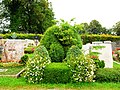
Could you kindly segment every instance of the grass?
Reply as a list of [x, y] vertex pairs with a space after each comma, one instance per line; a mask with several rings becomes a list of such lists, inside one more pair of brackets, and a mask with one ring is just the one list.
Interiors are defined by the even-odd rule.
[[98, 82], [92, 83], [76, 83], [60, 84], [29, 84], [25, 82], [24, 78], [17, 78], [19, 79], [13, 78], [15, 79], [8, 77], [3, 77], [5, 78], [0, 78], [0, 90], [4, 89], [4, 90], [8, 89], [9, 90], [22, 90], [20, 89], [25, 90], [119, 90], [120, 88], [120, 83], [96, 83]]
[[0, 63], [0, 69], [6, 69], [8, 70], [4, 72], [0, 72], [0, 75], [15, 75], [21, 71], [21, 70], [25, 67], [21, 65], [21, 64], [13, 62], [8, 62], [10, 63]]
[[2, 69], [9, 69], [5, 72], [0, 72], [0, 75], [15, 75], [20, 72], [23, 68], [23, 66], [18, 66], [14, 67], [7, 67]]
[[[105, 83], [107, 82], [101, 83], [97, 82], [91, 83], [75, 83], [59, 84], [28, 84], [23, 77], [18, 78], [6, 77], [0, 77], [0, 90], [119, 90], [120, 88], [120, 83]], [[114, 62], [113, 65], [114, 68], [120, 68], [120, 65]]]
[[113, 62], [113, 68], [120, 68], [120, 64]]

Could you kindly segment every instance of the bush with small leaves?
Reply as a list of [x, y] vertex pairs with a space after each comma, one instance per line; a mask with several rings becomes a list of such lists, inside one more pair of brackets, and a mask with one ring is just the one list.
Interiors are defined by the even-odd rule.
[[50, 48], [49, 55], [51, 58], [51, 62], [62, 62], [62, 61], [64, 58], [64, 50], [62, 46], [58, 43], [55, 43], [51, 44]]
[[25, 79], [26, 77], [27, 82], [32, 83], [40, 83], [41, 79], [42, 81], [44, 69], [45, 68], [47, 64], [49, 64], [51, 60], [50, 59], [48, 52], [44, 46], [38, 46], [40, 47], [36, 48], [36, 50], [35, 50], [33, 58], [29, 59], [27, 63], [26, 70], [24, 74]]
[[28, 55], [25, 55], [21, 57], [21, 59], [20, 63], [24, 65], [26, 65], [26, 61], [27, 62], [29, 58]]
[[[73, 72], [72, 80], [75, 82], [91, 82], [95, 81], [93, 80], [95, 76], [96, 67], [93, 60], [90, 58], [88, 57], [90, 56], [85, 56], [84, 54], [80, 54], [82, 53], [80, 49], [79, 50], [77, 46], [72, 46], [69, 50], [67, 54], [67, 61], [68, 65], [71, 69], [72, 74]], [[78, 51], [75, 51], [76, 50]]]
[[[68, 22], [64, 22], [66, 21], [61, 20], [61, 22], [59, 22], [55, 25], [47, 29], [46, 32], [45, 32], [43, 37], [41, 38], [40, 45], [44, 45], [48, 51], [50, 55], [51, 59], [55, 59], [52, 61], [60, 61], [61, 63], [62, 59], [65, 59], [62, 57], [66, 57], [66, 54], [69, 48], [73, 45], [75, 45], [79, 47], [80, 48], [82, 48], [82, 42], [81, 38], [76, 29], [75, 26], [72, 25]], [[61, 49], [58, 49], [59, 47]], [[59, 59], [61, 60], [56, 60]], [[57, 47], [58, 45], [58, 48]]]

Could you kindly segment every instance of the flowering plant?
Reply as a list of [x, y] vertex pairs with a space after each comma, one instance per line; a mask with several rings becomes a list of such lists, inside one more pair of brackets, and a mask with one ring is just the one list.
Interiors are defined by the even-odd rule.
[[112, 50], [113, 60], [119, 62], [120, 62], [120, 48], [116, 48], [113, 52]]
[[[72, 76], [72, 80], [76, 82], [91, 82], [95, 81], [93, 80], [95, 76], [95, 73], [94, 73], [96, 70], [96, 66], [94, 61], [92, 61], [94, 60], [90, 58], [90, 56], [82, 54], [82, 53], [80, 49], [76, 46], [72, 46], [68, 52], [67, 55], [67, 59], [66, 57], [68, 65], [71, 69], [71, 71], [73, 75]], [[77, 52], [75, 51], [77, 48]], [[81, 52], [81, 53], [77, 53], [80, 52]]]
[[37, 48], [36, 49], [34, 53], [34, 57], [28, 60], [25, 73], [24, 72], [24, 76], [29, 83], [38, 83], [42, 80], [43, 76], [43, 72], [45, 67], [46, 67], [46, 65], [50, 63], [50, 58], [48, 53], [45, 47], [44, 46], [40, 46]]

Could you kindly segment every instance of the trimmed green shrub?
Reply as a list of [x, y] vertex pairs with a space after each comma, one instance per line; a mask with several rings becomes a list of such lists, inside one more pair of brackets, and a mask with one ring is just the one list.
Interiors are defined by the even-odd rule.
[[21, 57], [21, 59], [20, 63], [24, 65], [26, 65], [26, 61], [27, 62], [29, 58], [28, 55], [25, 55]]
[[43, 79], [43, 75], [44, 69], [46, 66], [46, 65], [50, 63], [50, 58], [48, 52], [44, 46], [38, 46], [40, 47], [36, 48], [36, 50], [35, 50], [33, 58], [30, 58], [27, 63], [26, 68], [26, 72], [25, 70], [24, 77], [26, 78], [27, 82], [32, 83], [41, 83], [39, 82]]
[[69, 62], [71, 56], [72, 57], [77, 57], [82, 54], [83, 55], [82, 51], [81, 50], [78, 46], [73, 45], [69, 50], [68, 49], [67, 55], [65, 59], [69, 61], [66, 62]]
[[55, 43], [51, 44], [50, 48], [49, 55], [51, 58], [51, 62], [62, 62], [62, 61], [64, 58], [64, 50], [62, 46], [58, 43]]
[[80, 35], [82, 39], [83, 43], [83, 44], [95, 42], [93, 41], [110, 41], [114, 42], [120, 40], [120, 36], [116, 36], [103, 34], [101, 35], [93, 35], [95, 34], [90, 35], [86, 35], [82, 34], [84, 35]]
[[[66, 54], [69, 48], [73, 45], [75, 45], [79, 47], [80, 48], [82, 48], [82, 43], [80, 35], [79, 35], [75, 29], [75, 27], [71, 25], [67, 22], [60, 22], [62, 23], [58, 23], [58, 24], [51, 27], [46, 30], [46, 32], [45, 32], [43, 37], [41, 38], [40, 45], [44, 45], [48, 51], [50, 55], [51, 59], [55, 59], [52, 61], [60, 61], [60, 63], [65, 56], [66, 58]], [[57, 47], [57, 46], [60, 48], [59, 50]], [[61, 60], [58, 60], [59, 59]]]
[[49, 63], [51, 64], [47, 65], [44, 71], [44, 75], [43, 80], [44, 83], [57, 83], [55, 84], [60, 83], [69, 83], [71, 80], [71, 73], [70, 68], [67, 67], [66, 63]]
[[98, 82], [120, 82], [120, 68], [105, 68], [101, 69], [101, 67], [98, 71], [97, 69], [95, 80]]
[[[96, 67], [93, 60], [88, 56], [86, 56], [83, 54], [81, 54], [81, 50], [77, 48], [79, 47], [75, 46], [72, 46], [69, 50], [67, 54], [67, 61], [68, 65], [71, 69], [72, 75], [73, 73], [72, 78], [73, 82], [91, 82], [95, 81], [93, 80], [95, 76], [94, 73], [96, 71]], [[76, 50], [78, 51], [75, 51]]]
[[[83, 34], [79, 36], [82, 38], [83, 44], [90, 43], [96, 41], [114, 41], [112, 42], [120, 40], [120, 36], [106, 35], [107, 34], [97, 35], [91, 34], [93, 35], [87, 35]], [[23, 33], [20, 34], [16, 33], [17, 37], [17, 39], [35, 39], [36, 34], [21, 34]], [[11, 39], [11, 37], [12, 39], [11, 34], [0, 34], [1, 37], [3, 37], [3, 39]], [[39, 40], [44, 36], [42, 34], [38, 34], [36, 35], [40, 38], [38, 38]], [[75, 28], [74, 27], [74, 29], [75, 29]], [[56, 29], [56, 31], [57, 31], [57, 30]], [[58, 31], [58, 33], [59, 33], [59, 32]], [[65, 41], [65, 40], [64, 39], [64, 41]]]
[[[16, 37], [17, 35], [16, 39], [35, 39], [36, 34], [25, 34], [19, 33], [21, 34], [16, 33]], [[12, 39], [11, 35], [13, 34], [0, 34], [1, 37], [2, 35], [3, 39]], [[39, 41], [43, 35], [41, 34], [37, 34]]]
[[24, 50], [24, 53], [27, 54], [35, 53], [34, 52], [34, 51], [36, 47], [32, 47], [34, 46], [30, 47], [26, 47]]

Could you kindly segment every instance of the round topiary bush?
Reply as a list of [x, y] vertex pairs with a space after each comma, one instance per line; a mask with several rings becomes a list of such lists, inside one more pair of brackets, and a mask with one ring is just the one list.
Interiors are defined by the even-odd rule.
[[59, 23], [47, 29], [46, 32], [45, 32], [43, 37], [41, 38], [40, 45], [44, 45], [48, 51], [53, 62], [59, 62], [57, 61], [61, 62], [66, 56], [66, 54], [69, 48], [73, 45], [75, 45], [79, 47], [80, 48], [82, 48], [82, 43], [81, 38], [77, 31], [75, 27], [71, 25], [67, 22], [62, 21], [62, 22]]
[[58, 43], [54, 43], [50, 45], [49, 55], [51, 58], [51, 62], [62, 62], [62, 61], [64, 57], [64, 50], [62, 46]]
[[92, 82], [95, 76], [94, 73], [96, 71], [96, 67], [95, 62], [88, 56], [84, 56], [86, 55], [82, 54], [81, 50], [76, 46], [72, 46], [69, 50], [67, 54], [67, 57], [66, 57], [68, 65], [71, 69], [71, 71], [73, 75], [72, 76], [72, 80], [75, 82]]
[[43, 72], [45, 67], [46, 67], [46, 65], [50, 63], [51, 60], [50, 59], [48, 52], [44, 46], [40, 46], [37, 48], [36, 49], [34, 53], [34, 57], [28, 60], [26, 67], [26, 72], [25, 70], [24, 77], [26, 78], [27, 82], [32, 83], [38, 83], [42, 80], [43, 76]]

